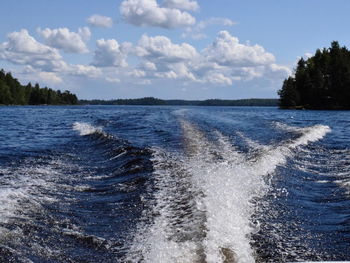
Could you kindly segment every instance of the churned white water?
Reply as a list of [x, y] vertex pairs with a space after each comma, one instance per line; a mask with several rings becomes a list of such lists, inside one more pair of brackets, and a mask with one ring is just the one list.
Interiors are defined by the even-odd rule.
[[294, 140], [282, 142], [278, 145], [261, 145], [245, 137], [245, 141], [251, 146], [259, 149], [259, 154], [254, 156], [237, 151], [228, 137], [216, 131], [216, 141], [209, 141], [204, 133], [199, 128], [187, 121], [181, 119], [185, 154], [168, 153], [160, 149], [154, 149], [154, 163], [155, 193], [153, 199], [148, 203], [150, 210], [144, 217], [154, 216], [154, 220], [140, 224], [133, 241], [126, 261], [133, 262], [206, 262], [210, 263], [227, 262], [255, 262], [254, 252], [250, 244], [252, 234], [259, 231], [259, 224], [254, 225], [251, 220], [256, 205], [254, 201], [264, 196], [269, 189], [268, 177], [272, 176], [277, 167], [284, 164], [288, 158], [297, 153], [298, 147], [323, 138], [331, 129], [327, 126], [319, 125], [303, 128], [297, 128], [277, 123], [276, 128], [291, 131], [300, 135]]
[[79, 132], [81, 136], [89, 135], [95, 133], [101, 133], [103, 132], [101, 127], [97, 127], [92, 125], [88, 123], [80, 122], [74, 122], [73, 125], [73, 129]]
[[48, 192], [55, 191], [57, 178], [61, 176], [61, 171], [55, 168], [56, 166], [65, 166], [57, 160], [52, 160], [49, 164], [33, 166], [30, 162], [25, 162], [23, 166], [4, 169], [0, 169], [0, 173], [2, 174], [2, 184], [0, 188], [0, 223], [7, 223], [15, 218], [27, 218], [27, 214], [34, 210], [40, 210], [43, 203], [49, 203], [57, 201], [54, 197], [46, 194]]

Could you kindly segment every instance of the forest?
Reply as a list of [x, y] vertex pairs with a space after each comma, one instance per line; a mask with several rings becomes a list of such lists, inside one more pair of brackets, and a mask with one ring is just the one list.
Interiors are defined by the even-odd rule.
[[80, 103], [84, 105], [156, 105], [179, 106], [278, 106], [278, 99], [250, 99], [228, 100], [217, 99], [199, 100], [165, 100], [152, 97], [144, 97], [146, 98], [128, 99], [104, 100], [80, 100]]
[[0, 105], [73, 105], [78, 104], [78, 99], [76, 95], [71, 93], [67, 90], [63, 92], [59, 90], [56, 91], [46, 87], [42, 88], [36, 83], [33, 87], [31, 82], [24, 86], [15, 78], [14, 78], [10, 72], [6, 72], [2, 69], [0, 72]]
[[330, 48], [318, 49], [313, 56], [305, 60], [302, 57], [298, 62], [293, 76], [291, 76], [284, 80], [282, 88], [278, 92], [280, 99], [280, 108], [301, 109], [350, 109], [350, 52], [345, 46], [341, 48], [337, 41], [333, 41]]

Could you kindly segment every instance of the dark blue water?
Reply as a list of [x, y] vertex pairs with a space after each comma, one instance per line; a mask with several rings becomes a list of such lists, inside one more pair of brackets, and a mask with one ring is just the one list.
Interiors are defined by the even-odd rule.
[[350, 260], [350, 114], [344, 111], [283, 111], [276, 108], [230, 107], [150, 107], [94, 106], [60, 107], [41, 106], [37, 107], [0, 107], [0, 262], [236, 262], [283, 262], [331, 260]]

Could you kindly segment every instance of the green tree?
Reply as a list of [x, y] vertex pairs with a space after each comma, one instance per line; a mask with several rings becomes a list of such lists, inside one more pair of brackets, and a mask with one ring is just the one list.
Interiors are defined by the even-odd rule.
[[[320, 49], [316, 50], [315, 55], [307, 60], [300, 59], [295, 70], [295, 76], [288, 79], [284, 82], [281, 90], [279, 91], [281, 107], [290, 107], [301, 106], [306, 108], [321, 109], [350, 109], [350, 51], [345, 47], [341, 47], [337, 41], [333, 41], [330, 48], [325, 48], [321, 51]], [[293, 86], [291, 83], [293, 79]]]
[[21, 85], [21, 83], [15, 78], [14, 78], [10, 72], [6, 73], [3, 69], [0, 72], [0, 79], [1, 83], [0, 92], [0, 104], [7, 104], [23, 105], [28, 104], [32, 105], [49, 104], [78, 104], [78, 100], [75, 94], [70, 93], [69, 91], [65, 91], [63, 94], [59, 91], [55, 91], [46, 87], [41, 89], [38, 83], [33, 87], [30, 82], [25, 86]]
[[295, 80], [291, 77], [290, 77], [284, 81], [282, 89], [278, 91], [278, 93], [280, 97], [280, 106], [283, 107], [287, 108], [290, 107], [294, 107], [300, 105], [300, 96], [298, 91], [295, 86]]
[[11, 104], [13, 100], [11, 94], [10, 89], [3, 80], [0, 79], [0, 104], [7, 105]]

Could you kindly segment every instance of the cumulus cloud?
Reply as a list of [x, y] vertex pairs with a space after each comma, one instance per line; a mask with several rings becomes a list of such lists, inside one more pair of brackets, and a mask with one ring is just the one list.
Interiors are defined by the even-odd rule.
[[226, 31], [221, 31], [211, 45], [199, 52], [192, 46], [186, 43], [177, 44], [172, 42], [169, 38], [162, 36], [151, 37], [143, 35], [134, 49], [134, 54], [140, 58], [141, 62], [137, 67], [145, 71], [146, 76], [142, 77], [170, 79], [180, 79], [187, 82], [208, 83], [223, 85], [231, 85], [236, 81], [248, 81], [256, 78], [260, 78], [264, 77], [272, 79], [281, 78], [287, 76], [290, 71], [288, 67], [282, 66], [275, 63], [275, 57], [261, 46], [257, 45], [242, 44], [236, 37], [232, 36]]
[[89, 25], [97, 27], [104, 27], [108, 28], [112, 27], [113, 23], [113, 22], [112, 18], [109, 17], [96, 14], [91, 16], [87, 19], [87, 21], [89, 24]]
[[211, 17], [211, 18], [199, 22], [193, 26], [191, 27], [186, 27], [185, 31], [182, 35], [183, 39], [189, 37], [193, 39], [202, 39], [207, 37], [207, 35], [203, 32], [207, 27], [212, 26], [219, 26], [230, 27], [235, 25], [236, 23], [230, 19], [226, 18], [218, 17]]
[[204, 53], [208, 60], [216, 62], [222, 65], [247, 67], [251, 66], [262, 65], [270, 64], [275, 62], [275, 57], [270, 53], [266, 52], [262, 46], [256, 45], [252, 46], [239, 43], [238, 38], [232, 36], [226, 31], [220, 31], [215, 41], [209, 47], [205, 49]]
[[197, 79], [189, 67], [187, 63], [175, 63], [168, 66], [170, 67], [171, 71], [176, 73], [177, 77], [183, 79], [193, 81], [197, 81]]
[[179, 78], [178, 77], [178, 75], [173, 71], [169, 71], [165, 72], [159, 72], [155, 73], [155, 76], [159, 78], [175, 79]]
[[175, 79], [181, 79], [191, 81], [196, 81], [195, 77], [191, 71], [189, 66], [199, 55], [195, 48], [187, 43], [175, 44], [168, 38], [164, 36], [160, 36], [150, 37], [146, 35], [143, 35], [135, 49], [135, 54], [143, 59], [143, 61], [140, 66], [142, 68], [151, 76], [158, 78]]
[[232, 85], [233, 81], [233, 78], [228, 77], [230, 76], [225, 76], [224, 74], [217, 72], [212, 72], [205, 77], [205, 82], [207, 82], [215, 84]]
[[91, 33], [88, 27], [82, 27], [84, 28], [79, 28], [78, 32], [72, 32], [67, 28], [50, 29], [48, 28], [43, 29], [38, 28], [37, 31], [41, 36], [44, 40], [47, 45], [58, 49], [62, 49], [64, 52], [71, 53], [87, 53], [88, 49], [85, 43], [91, 37]]
[[170, 39], [164, 36], [160, 36], [150, 37], [146, 35], [143, 35], [140, 40], [136, 49], [136, 53], [140, 56], [155, 60], [162, 60], [168, 62], [174, 62], [191, 59], [197, 55], [196, 49], [192, 46], [186, 43], [178, 44], [173, 44]]
[[145, 71], [137, 69], [136, 69], [132, 70], [133, 71], [127, 73], [128, 76], [130, 76], [138, 78], [145, 77], [146, 75]]
[[199, 5], [198, 5], [197, 1], [183, 0], [166, 0], [163, 4], [164, 7], [183, 10], [195, 11], [199, 9]]
[[268, 70], [268, 74], [273, 75], [279, 75], [281, 79], [282, 78], [286, 78], [288, 76], [292, 75], [292, 71], [289, 67], [282, 65], [280, 65], [273, 63], [269, 65]]
[[[123, 18], [128, 22], [134, 25], [139, 26], [149, 26], [160, 27], [169, 29], [181, 27], [188, 26], [195, 24], [195, 18], [188, 13], [176, 8], [160, 7], [156, 0], [126, 0], [121, 3], [120, 7], [120, 11]], [[168, 1], [168, 5], [172, 3], [176, 6], [176, 2], [183, 2], [187, 4], [187, 6], [193, 2], [185, 0], [179, 1]]]
[[140, 63], [138, 67], [143, 70], [146, 71], [156, 71], [157, 69], [156, 65], [154, 65], [156, 64], [148, 61], [142, 61], [144, 62]]
[[62, 78], [57, 75], [56, 73], [50, 72], [38, 72], [38, 76], [41, 80], [45, 82], [45, 83], [58, 84], [63, 82]]
[[[13, 63], [24, 65], [27, 74], [33, 74], [39, 79], [47, 83], [60, 84], [66, 77], [73, 76], [77, 78], [82, 76], [92, 78], [97, 78], [112, 83], [121, 83], [146, 84], [158, 80], [176, 81], [185, 85], [192, 83], [231, 86], [236, 82], [249, 81], [258, 78], [270, 81], [280, 81], [291, 73], [290, 68], [276, 63], [275, 57], [261, 46], [241, 43], [238, 39], [226, 31], [221, 31], [209, 46], [200, 51], [188, 43], [177, 43], [164, 36], [153, 36], [143, 35], [135, 45], [127, 42], [121, 43], [114, 39], [99, 39], [96, 43], [96, 48], [91, 65], [77, 65], [67, 64], [60, 55], [57, 49], [41, 43], [31, 36], [26, 29], [17, 32], [9, 33], [7, 42], [0, 43], [0, 58]], [[85, 39], [89, 37], [89, 32], [82, 28], [79, 35]], [[132, 65], [136, 62], [136, 66], [128, 65], [127, 60], [130, 55], [134, 56]]]
[[66, 73], [70, 75], [83, 76], [94, 78], [98, 77], [102, 75], [102, 73], [101, 69], [91, 65], [85, 65], [78, 64], [74, 65], [70, 65]]
[[67, 64], [56, 49], [43, 44], [37, 41], [31, 36], [29, 34], [27, 30], [23, 29], [21, 31], [8, 34], [8, 41], [0, 44], [0, 58], [16, 64], [26, 65], [25, 66], [23, 73], [35, 73], [41, 79], [53, 83], [58, 83], [62, 81], [62, 78], [58, 75], [82, 75], [90, 77], [96, 77], [101, 75], [101, 70], [93, 66], [79, 65], [80, 64], [75, 65]]
[[110, 39], [106, 40], [104, 39], [100, 39], [98, 40], [97, 41], [97, 48], [94, 55], [94, 60], [92, 64], [99, 67], [113, 67], [111, 66], [120, 67], [125, 67], [128, 65], [126, 61], [127, 55], [129, 51], [130, 47], [130, 43], [123, 43], [121, 46], [116, 39]]
[[15, 64], [30, 65], [36, 68], [40, 68], [46, 70], [59, 70], [65, 67], [66, 65], [62, 60], [62, 58], [58, 51], [55, 49], [38, 42], [33, 37], [29, 35], [28, 30], [22, 29], [21, 31], [8, 34], [8, 41], [1, 44], [0, 47], [0, 58], [11, 62]]

